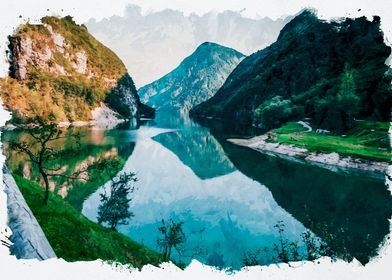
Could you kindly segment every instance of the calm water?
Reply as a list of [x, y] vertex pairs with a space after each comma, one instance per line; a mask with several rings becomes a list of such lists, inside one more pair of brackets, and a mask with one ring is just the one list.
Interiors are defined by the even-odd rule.
[[[85, 129], [84, 143], [101, 148], [106, 152], [114, 150], [126, 160], [122, 172], [131, 171], [137, 173], [138, 183], [129, 207], [135, 216], [129, 221], [129, 225], [118, 227], [118, 231], [159, 252], [156, 240], [160, 235], [158, 229], [162, 220], [182, 221], [186, 240], [180, 255], [174, 250], [173, 260], [189, 263], [193, 257], [206, 264], [222, 267], [241, 268], [244, 254], [261, 249], [261, 263], [273, 263], [273, 245], [279, 243], [279, 234], [275, 225], [281, 220], [284, 225], [283, 237], [291, 242], [299, 242], [300, 252], [304, 252], [300, 234], [309, 229], [330, 246], [337, 254], [357, 258], [364, 264], [373, 256], [389, 231], [389, 222], [392, 212], [392, 199], [383, 179], [365, 174], [345, 171], [335, 172], [327, 169], [262, 154], [252, 150], [230, 144], [221, 136], [211, 134], [208, 130], [188, 120], [164, 119], [158, 117], [155, 121], [149, 121], [136, 130], [124, 129], [109, 130]], [[82, 214], [96, 222], [97, 209], [100, 203], [100, 195], [107, 184], [87, 197], [83, 204]]]

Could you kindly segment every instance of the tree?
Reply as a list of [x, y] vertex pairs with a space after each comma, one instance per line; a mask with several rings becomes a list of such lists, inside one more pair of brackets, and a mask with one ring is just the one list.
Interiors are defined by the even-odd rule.
[[97, 218], [99, 224], [104, 223], [108, 223], [111, 229], [116, 231], [116, 227], [119, 225], [124, 225], [128, 224], [128, 219], [135, 215], [129, 210], [129, 204], [132, 199], [128, 196], [134, 192], [135, 188], [133, 184], [137, 179], [134, 173], [124, 173], [112, 179], [111, 178], [110, 191], [109, 195], [105, 189], [104, 193], [100, 194], [100, 200], [101, 204], [99, 205], [98, 210]]
[[[29, 157], [29, 159], [37, 168], [44, 182], [45, 191], [44, 204], [47, 205], [48, 203], [50, 189], [49, 178], [53, 176], [62, 176], [71, 179], [80, 179], [79, 175], [87, 171], [85, 170], [80, 170], [72, 175], [68, 176], [63, 174], [55, 173], [61, 169], [59, 168], [49, 166], [53, 161], [56, 158], [60, 155], [62, 149], [56, 149], [50, 145], [52, 142], [62, 138], [62, 132], [55, 123], [46, 124], [41, 118], [37, 117], [32, 120], [32, 127], [26, 130], [28, 134], [33, 141], [11, 142], [10, 147], [17, 152], [25, 154]], [[78, 135], [74, 136], [78, 138]]]
[[340, 111], [343, 125], [343, 130], [345, 131], [351, 128], [354, 117], [359, 111], [360, 98], [356, 94], [356, 86], [353, 71], [346, 66], [345, 70], [341, 77], [340, 89], [336, 96], [337, 101], [337, 105]]
[[293, 112], [292, 103], [290, 100], [283, 100], [281, 96], [276, 96], [264, 102], [255, 110], [254, 117], [254, 125], [255, 125], [266, 130], [277, 127], [289, 119]]
[[175, 222], [171, 218], [167, 224], [163, 218], [162, 220], [162, 225], [157, 229], [162, 233], [162, 237], [157, 239], [158, 246], [162, 248], [163, 255], [165, 260], [169, 260], [171, 256], [172, 250], [174, 248], [180, 256], [182, 251], [181, 244], [182, 246], [186, 241], [186, 237], [182, 229], [183, 222]]

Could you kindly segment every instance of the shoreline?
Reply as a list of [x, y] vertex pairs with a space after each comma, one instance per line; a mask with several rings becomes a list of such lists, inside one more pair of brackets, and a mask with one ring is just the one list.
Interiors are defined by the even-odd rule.
[[241, 146], [247, 147], [262, 153], [278, 156], [290, 160], [304, 162], [316, 165], [335, 171], [350, 169], [360, 171], [364, 171], [372, 173], [378, 177], [381, 175], [385, 177], [389, 166], [388, 162], [365, 160], [366, 159], [355, 158], [348, 156], [343, 156], [335, 152], [333, 153], [321, 153], [311, 152], [305, 148], [300, 147], [289, 144], [267, 142], [268, 135], [264, 134], [265, 135], [256, 136], [249, 139], [225, 139], [229, 142]]
[[[80, 121], [66, 122], [66, 121], [55, 123], [58, 128], [79, 127], [95, 127], [105, 129], [110, 129], [116, 127], [116, 126], [125, 122], [130, 121], [127, 119], [121, 119], [116, 122], [102, 122], [93, 120], [89, 121]], [[0, 126], [0, 131], [11, 131], [18, 128], [27, 128], [32, 125], [30, 124], [20, 124], [16, 125], [12, 124], [7, 124], [3, 126]]]

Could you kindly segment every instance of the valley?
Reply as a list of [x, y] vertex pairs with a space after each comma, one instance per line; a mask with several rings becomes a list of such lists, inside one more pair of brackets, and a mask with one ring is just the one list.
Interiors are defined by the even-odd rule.
[[[386, 62], [392, 51], [383, 38], [378, 15], [370, 19], [363, 17], [327, 21], [319, 19], [313, 10], [305, 9], [293, 17], [274, 21], [274, 27], [284, 24], [275, 42], [247, 56], [231, 47], [212, 42], [201, 43], [175, 67], [159, 78], [137, 89], [124, 63], [115, 53], [92, 36], [84, 24], [78, 24], [70, 17], [44, 17], [39, 24], [22, 24], [10, 38], [8, 54], [9, 76], [0, 78], [0, 98], [13, 117], [1, 131], [1, 140], [7, 166], [57, 256], [68, 261], [100, 260], [140, 268], [148, 264], [157, 265], [169, 260], [182, 269], [195, 260], [222, 269], [239, 270], [245, 266], [264, 265], [314, 260], [323, 257], [350, 262], [356, 259], [364, 266], [378, 256], [389, 232], [389, 221], [392, 215], [392, 197], [385, 180], [391, 162], [390, 121], [392, 72]], [[99, 24], [90, 20], [89, 25], [98, 28]], [[118, 18], [119, 27], [125, 24]], [[136, 10], [135, 16], [142, 17]]]

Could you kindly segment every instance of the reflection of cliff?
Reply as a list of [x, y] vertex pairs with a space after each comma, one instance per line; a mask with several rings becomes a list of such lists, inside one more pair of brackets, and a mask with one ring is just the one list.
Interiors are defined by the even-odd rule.
[[[48, 163], [48, 167], [57, 170], [52, 173], [66, 175], [62, 176], [53, 176], [49, 178], [49, 183], [51, 187], [51, 191], [56, 192], [64, 198], [77, 209], [81, 210], [83, 202], [86, 198], [94, 192], [110, 178], [105, 170], [97, 170], [93, 169], [89, 172], [80, 174], [79, 178], [82, 178], [86, 180], [69, 180], [65, 176], [71, 176], [72, 174], [95, 164], [101, 159], [106, 159], [115, 163], [115, 172], [120, 171], [128, 157], [132, 154], [136, 143], [126, 141], [117, 135], [108, 135], [106, 130], [101, 131], [85, 128], [70, 128], [64, 134], [65, 137], [53, 143], [52, 147], [61, 150], [59, 154], [55, 159]], [[18, 174], [28, 179], [39, 183], [43, 185], [42, 179], [36, 167], [28, 159], [25, 155], [16, 153], [8, 148], [8, 143], [16, 139], [26, 141], [34, 141], [30, 136], [22, 131], [10, 131], [4, 133], [2, 139], [4, 146], [4, 151], [7, 158], [7, 163], [12, 173]], [[73, 137], [77, 132], [81, 134], [79, 142]]]
[[152, 138], [158, 142], [178, 156], [179, 159], [186, 165], [191, 168], [198, 177], [202, 179], [212, 178], [228, 174], [236, 170], [233, 165], [227, 157], [217, 141], [206, 129], [193, 129], [191, 130], [181, 130], [173, 132], [160, 134]]
[[389, 223], [392, 213], [392, 198], [383, 181], [367, 177], [333, 172], [322, 168], [295, 163], [282, 159], [262, 154], [253, 150], [231, 144], [225, 141], [221, 141], [222, 146], [231, 161], [241, 172], [268, 187], [277, 203], [330, 245], [335, 252], [348, 255], [349, 258], [354, 257], [362, 263], [367, 263], [370, 257], [375, 255], [377, 248], [389, 231]]

